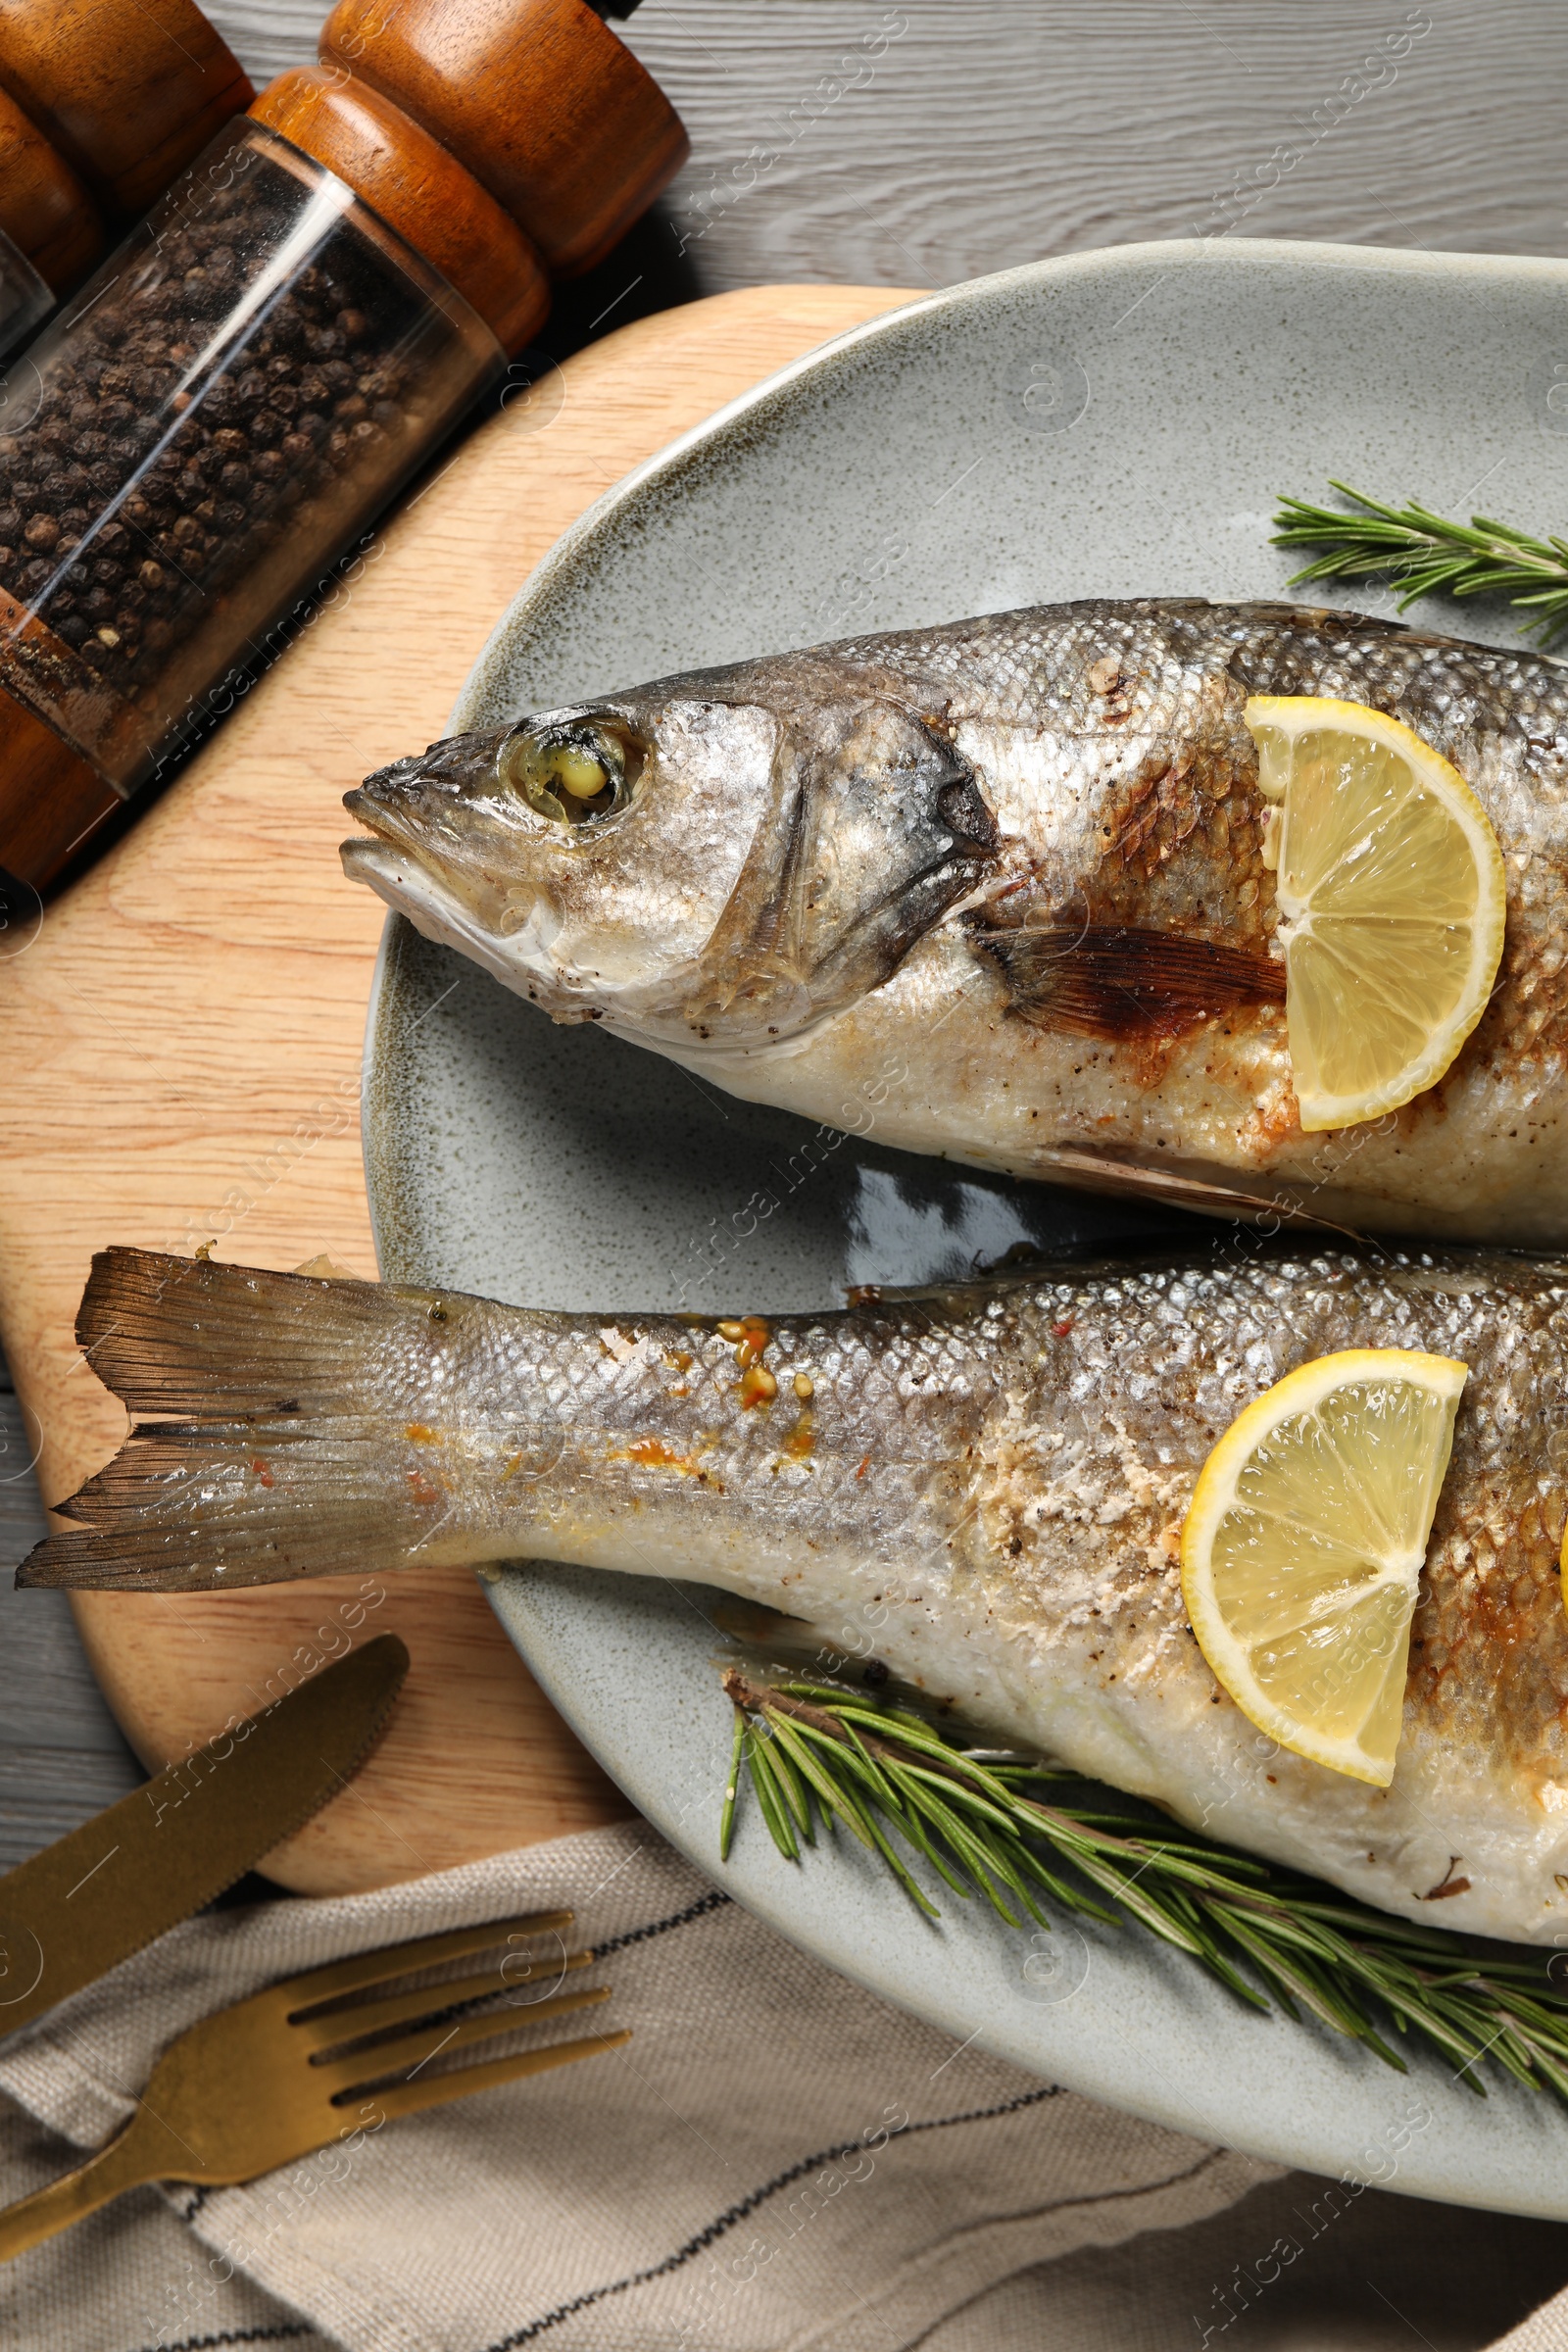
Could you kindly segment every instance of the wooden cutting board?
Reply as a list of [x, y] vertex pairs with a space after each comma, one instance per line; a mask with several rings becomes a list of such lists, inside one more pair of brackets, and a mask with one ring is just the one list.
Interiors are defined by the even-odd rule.
[[[117, 1446], [125, 1417], [74, 1347], [74, 1316], [93, 1250], [112, 1240], [184, 1251], [212, 1240], [220, 1258], [287, 1269], [321, 1252], [357, 1274], [375, 1272], [359, 1146], [359, 1075], [367, 998], [384, 909], [340, 875], [341, 795], [369, 770], [435, 738], [494, 622], [552, 543], [610, 484], [714, 409], [826, 338], [910, 298], [896, 291], [804, 285], [734, 292], [634, 323], [578, 355], [528, 399], [479, 429], [395, 514], [341, 591], [142, 821], [45, 915], [35, 937], [0, 934], [0, 1024], [7, 1097], [0, 1122], [0, 1335], [35, 1443], [44, 1496], [65, 1496]], [[630, 1809], [532, 1683], [467, 1571], [410, 1570], [381, 1582], [346, 1563], [342, 1578], [216, 1595], [76, 1594], [76, 1620], [112, 1708], [149, 1768], [172, 1761], [362, 1638], [395, 1629], [412, 1651], [410, 1677], [386, 1740], [357, 1781], [265, 1864], [278, 1882], [311, 1893], [368, 1888], [624, 1816]]]

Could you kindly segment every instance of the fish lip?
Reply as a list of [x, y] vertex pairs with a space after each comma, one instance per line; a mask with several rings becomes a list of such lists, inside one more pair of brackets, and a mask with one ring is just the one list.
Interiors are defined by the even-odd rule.
[[[423, 858], [420, 832], [398, 802], [383, 800], [371, 790], [372, 779], [343, 795], [344, 808], [378, 839]], [[351, 848], [371, 846], [357, 839], [341, 845], [345, 856]]]
[[339, 855], [345, 876], [378, 891], [390, 905], [398, 904], [381, 884], [398, 880], [388, 860], [388, 852], [413, 871], [429, 892], [456, 907], [462, 904], [419, 811], [397, 800], [383, 800], [373, 792], [374, 778], [343, 796], [344, 808], [368, 830], [339, 843]]
[[405, 845], [395, 840], [355, 837], [339, 845], [344, 874], [371, 889], [393, 912], [411, 922], [421, 934], [457, 950], [505, 985], [516, 986], [516, 974], [498, 943], [446, 886], [440, 870], [405, 854]]
[[416, 894], [423, 898], [440, 879], [418, 854], [417, 846], [379, 828], [374, 836], [354, 836], [339, 844], [339, 856], [345, 877], [373, 889], [395, 911], [409, 911], [410, 883], [425, 886]]

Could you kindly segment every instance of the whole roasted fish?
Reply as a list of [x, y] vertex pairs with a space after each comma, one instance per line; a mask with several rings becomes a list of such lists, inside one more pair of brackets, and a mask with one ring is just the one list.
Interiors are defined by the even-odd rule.
[[[337, 1570], [527, 1556], [707, 1580], [808, 1621], [834, 1648], [870, 1652], [978, 1724], [1169, 1807], [1185, 1823], [1311, 1872], [1391, 1910], [1505, 1936], [1550, 1943], [1568, 1932], [1568, 1632], [1556, 1575], [1568, 1466], [1568, 1265], [1460, 1252], [1365, 1260], [1337, 1250], [1296, 1255], [1243, 1233], [1185, 1263], [1104, 1265], [773, 1322], [534, 1312], [451, 1294], [264, 1272], [118, 1249], [96, 1259], [76, 1335], [97, 1373], [140, 1419], [122, 1452], [62, 1508], [83, 1525], [45, 1540], [20, 1573], [23, 1584], [210, 1590]], [[1360, 1346], [1430, 1349], [1470, 1365], [1414, 1620], [1402, 1737], [1392, 1788], [1380, 1790], [1274, 1746], [1216, 1686], [1186, 1621], [1177, 1565], [1179, 1532], [1196, 1478], [1218, 1436], [1252, 1397], [1306, 1359]]]
[[[863, 639], [670, 679], [439, 744], [371, 777], [347, 803], [376, 836], [344, 845], [346, 870], [560, 1020], [599, 1019], [742, 1095], [841, 1125], [868, 1080], [888, 1075], [879, 1139], [1021, 1174], [1150, 1192], [1197, 1207], [1254, 1214], [1266, 1204], [1354, 1226], [1525, 1245], [1567, 1242], [1568, 669], [1532, 652], [1492, 650], [1336, 612], [1187, 602], [1080, 603]], [[1444, 1079], [1396, 1113], [1328, 1135], [1301, 1132], [1288, 1048], [1278, 921], [1247, 699], [1257, 694], [1337, 697], [1395, 714], [1457, 766], [1484, 806], [1506, 859], [1507, 940], [1490, 1006]]]

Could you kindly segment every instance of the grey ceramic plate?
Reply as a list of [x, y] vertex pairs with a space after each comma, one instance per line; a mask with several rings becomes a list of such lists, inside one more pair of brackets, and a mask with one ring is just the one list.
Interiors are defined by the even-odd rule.
[[[1328, 474], [1467, 514], [1472, 504], [1541, 528], [1568, 514], [1567, 265], [1238, 241], [1123, 248], [1015, 271], [937, 296], [836, 341], [738, 403], [620, 483], [561, 542], [499, 625], [454, 714], [454, 727], [481, 726], [673, 670], [842, 635], [1082, 595], [1277, 595], [1290, 568], [1266, 542], [1274, 493], [1318, 494]], [[1156, 1239], [1147, 1215], [1065, 1193], [1011, 1185], [846, 1140], [806, 1184], [779, 1178], [804, 1130], [792, 1119], [716, 1098], [665, 1062], [592, 1029], [562, 1029], [396, 919], [389, 923], [369, 1025], [365, 1138], [382, 1272], [553, 1307], [786, 1310], [837, 1301], [850, 1282], [915, 1280], [994, 1260], [1019, 1243], [1055, 1250]], [[713, 1670], [712, 1593], [645, 1581], [517, 1566], [491, 1588], [501, 1619], [561, 1709], [659, 1830], [781, 1931], [886, 1996], [1048, 2077], [1177, 2128], [1306, 2167], [1469, 2203], [1568, 2218], [1568, 2115], [1499, 2083], [1483, 2102], [1420, 2057], [1405, 2079], [1313, 2026], [1255, 2017], [1135, 1930], [1019, 1935], [950, 1901], [932, 1928], [855, 1851], [780, 1861], [753, 1811], [721, 1872], [715, 1837], [732, 1722]], [[1469, 632], [1506, 639], [1507, 616], [1471, 607]], [[783, 1191], [782, 1206], [760, 1222], [753, 1194]]]

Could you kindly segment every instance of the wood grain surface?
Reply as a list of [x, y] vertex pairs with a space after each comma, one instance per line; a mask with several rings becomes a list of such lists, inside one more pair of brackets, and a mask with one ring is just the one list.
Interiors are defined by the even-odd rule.
[[[1568, 13], [1554, 0], [646, 0], [617, 31], [667, 92], [692, 133], [692, 156], [603, 300], [641, 277], [629, 300], [644, 300], [678, 254], [693, 291], [716, 291], [768, 278], [936, 286], [1058, 253], [1142, 238], [1222, 233], [1328, 239], [1446, 250], [1559, 255], [1568, 250], [1561, 160], [1568, 123]], [[318, 0], [210, 0], [208, 12], [256, 78], [315, 56]]]
[[[1568, 239], [1560, 160], [1568, 116], [1568, 11], [1552, 0], [647, 0], [621, 31], [686, 119], [694, 153], [664, 201], [668, 234], [683, 243], [705, 292], [770, 276], [942, 285], [1061, 252], [1154, 237], [1225, 234], [1327, 239], [1446, 250], [1562, 254]], [[286, 0], [249, 0], [258, 28]]]
[[[74, 1632], [69, 1596], [62, 1592], [37, 1595], [12, 1589], [9, 1571], [44, 1532], [45, 1518], [31, 1471], [32, 1434], [0, 1362], [0, 1658], [3, 1662], [4, 1692], [0, 1710], [0, 1873], [7, 1871], [94, 1812], [125, 1795], [142, 1779], [141, 1768], [105, 1706]], [[38, 1597], [51, 1604], [41, 1609], [30, 1605]]]
[[[286, 1268], [322, 1252], [354, 1273], [375, 1271], [359, 1155], [359, 1072], [367, 995], [384, 909], [340, 875], [341, 794], [368, 770], [439, 735], [458, 688], [501, 611], [561, 531], [632, 465], [793, 356], [903, 298], [866, 289], [786, 288], [740, 292], [636, 323], [572, 359], [533, 405], [505, 410], [407, 503], [314, 624], [159, 803], [0, 964], [9, 1104], [0, 1145], [0, 1332], [24, 1411], [31, 1416], [44, 1494], [63, 1496], [120, 1442], [125, 1417], [74, 1347], [74, 1316], [92, 1250], [111, 1239], [188, 1252], [210, 1239], [222, 1258]], [[76, 1619], [104, 1690], [144, 1762], [162, 1765], [371, 1632], [398, 1630], [414, 1660], [390, 1733], [364, 1774], [265, 1866], [281, 1884], [317, 1892], [380, 1885], [622, 1815], [628, 1809], [528, 1678], [467, 1572], [424, 1570], [366, 1581], [346, 1561], [343, 1578], [211, 1596], [78, 1594]], [[12, 1597], [8, 1622], [38, 1597]]]

